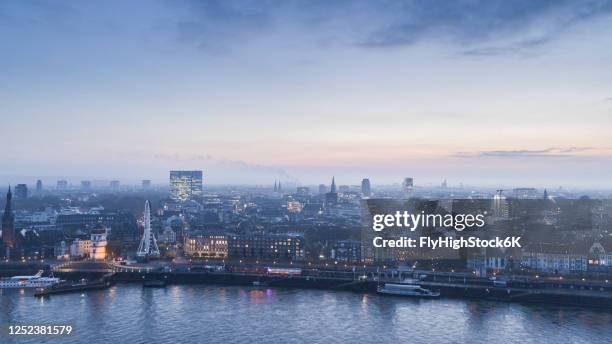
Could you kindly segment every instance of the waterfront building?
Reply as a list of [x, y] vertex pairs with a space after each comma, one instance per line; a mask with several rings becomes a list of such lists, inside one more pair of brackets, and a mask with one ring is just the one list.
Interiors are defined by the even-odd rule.
[[92, 229], [90, 233], [91, 240], [90, 241], [89, 253], [89, 257], [94, 260], [105, 260], [107, 257], [107, 244], [108, 246], [107, 238], [108, 232], [105, 227], [100, 226]]
[[184, 250], [186, 255], [199, 258], [224, 259], [228, 257], [228, 241], [225, 232], [221, 231], [192, 231], [185, 239]]
[[521, 267], [537, 271], [557, 273], [582, 272], [587, 271], [588, 260], [587, 253], [587, 249], [582, 250], [580, 245], [573, 245], [552, 244], [546, 244], [530, 245], [524, 248], [521, 259]]
[[175, 201], [182, 202], [192, 199], [195, 197], [200, 197], [202, 193], [202, 171], [170, 171], [170, 198]]
[[8, 260], [11, 255], [11, 249], [15, 247], [16, 243], [15, 226], [14, 228], [15, 217], [13, 213], [12, 206], [12, 194], [10, 185], [6, 197], [6, 202], [2, 218], [2, 241], [6, 249], [5, 256]]
[[357, 263], [361, 262], [361, 241], [357, 240], [341, 240], [334, 245], [332, 249], [331, 258], [339, 262], [350, 263]]
[[70, 248], [70, 256], [76, 258], [83, 258], [89, 256], [90, 252], [91, 244], [91, 240], [88, 240], [76, 239], [71, 243]]
[[18, 199], [26, 199], [28, 196], [28, 189], [26, 184], [17, 184], [15, 187], [15, 198]]
[[269, 233], [256, 232], [240, 235], [228, 235], [228, 243], [229, 257], [233, 259], [256, 260], [271, 261], [275, 260], [282, 261], [291, 261], [304, 259], [305, 253], [304, 237], [300, 234], [291, 234]]
[[371, 188], [370, 181], [368, 178], [364, 178], [361, 183], [361, 191], [362, 197], [367, 198], [369, 198], [371, 195]]

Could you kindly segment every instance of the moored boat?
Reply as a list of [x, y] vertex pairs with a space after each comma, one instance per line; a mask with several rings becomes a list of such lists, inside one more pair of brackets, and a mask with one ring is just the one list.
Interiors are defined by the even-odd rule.
[[436, 298], [440, 296], [440, 293], [423, 288], [417, 284], [399, 284], [387, 283], [383, 286], [379, 286], [377, 289], [377, 293], [382, 294], [402, 296], [416, 297], [431, 298]]
[[29, 276], [16, 276], [5, 278], [0, 279], [0, 289], [21, 288], [45, 288], [56, 284], [60, 282], [60, 278], [50, 277], [42, 277], [43, 270], [39, 270], [37, 274]]

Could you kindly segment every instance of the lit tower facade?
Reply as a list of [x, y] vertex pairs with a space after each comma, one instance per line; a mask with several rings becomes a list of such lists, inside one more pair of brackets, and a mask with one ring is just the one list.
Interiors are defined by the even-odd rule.
[[406, 198], [410, 198], [412, 195], [414, 190], [413, 179], [412, 177], [405, 177], [403, 182], [402, 184], [404, 196]]
[[12, 209], [12, 194], [10, 186], [9, 187], [6, 198], [6, 203], [4, 211], [2, 218], [2, 240], [6, 248], [6, 254], [5, 256], [8, 260], [10, 257], [10, 250], [15, 247], [16, 241], [16, 237], [14, 227], [14, 215]]
[[203, 188], [202, 187], [202, 171], [170, 171], [170, 198], [178, 202], [183, 202], [194, 198], [195, 197], [201, 196]]
[[151, 224], [150, 205], [148, 199], [145, 203], [144, 218], [144, 229], [142, 238], [137, 252], [137, 256], [141, 258], [156, 258], [160, 256], [160, 252], [154, 235], [151, 229]]
[[371, 195], [371, 188], [370, 181], [368, 178], [364, 178], [361, 183], [361, 192], [363, 197], [370, 197]]

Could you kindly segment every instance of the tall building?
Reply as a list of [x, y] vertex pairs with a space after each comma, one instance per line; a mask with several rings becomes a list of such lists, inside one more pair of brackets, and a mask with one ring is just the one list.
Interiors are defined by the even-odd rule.
[[112, 191], [117, 192], [115, 191], [119, 191], [120, 185], [120, 181], [118, 180], [112, 180], [109, 185], [111, 190]]
[[87, 191], [91, 189], [91, 181], [87, 180], [83, 180], [82, 182], [81, 180], [81, 190]]
[[332, 177], [332, 181], [330, 189], [330, 193], [337, 193], [335, 182], [335, 177]]
[[411, 177], [405, 177], [403, 182], [402, 184], [404, 196], [405, 198], [409, 198], [412, 196], [413, 192], [413, 178]]
[[202, 170], [198, 171], [170, 171], [170, 197], [175, 201], [182, 202], [202, 195]]
[[35, 188], [36, 194], [36, 195], [40, 196], [42, 193], [43, 185], [41, 180], [37, 180], [36, 185], [36, 190]]
[[58, 180], [57, 183], [57, 190], [59, 191], [63, 191], [67, 189], [68, 187], [68, 182], [65, 180]]
[[97, 260], [105, 260], [107, 257], [107, 244], [108, 246], [107, 238], [108, 232], [106, 228], [102, 226], [97, 227], [92, 229], [90, 234], [91, 238], [91, 244], [89, 248], [89, 255], [90, 259]]
[[361, 183], [361, 192], [363, 197], [370, 197], [371, 195], [371, 188], [370, 181], [368, 178], [364, 178]]
[[142, 180], [142, 189], [147, 190], [149, 190], [151, 187], [151, 180]]
[[24, 199], [28, 197], [28, 189], [26, 184], [17, 184], [15, 187], [15, 197], [19, 199]]
[[14, 247], [16, 243], [16, 238], [14, 226], [14, 216], [11, 203], [12, 199], [12, 195], [10, 185], [6, 197], [6, 202], [4, 212], [2, 218], [2, 240], [6, 249], [6, 253], [5, 257], [10, 259], [10, 249]]

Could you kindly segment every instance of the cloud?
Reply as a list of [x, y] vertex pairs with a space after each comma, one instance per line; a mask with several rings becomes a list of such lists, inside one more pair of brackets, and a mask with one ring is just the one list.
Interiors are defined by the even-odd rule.
[[178, 21], [176, 25], [181, 41], [192, 42], [205, 49], [223, 49], [234, 44], [241, 44], [271, 32], [295, 31], [293, 39], [297, 41], [315, 37], [314, 41], [376, 49], [411, 45], [419, 41], [430, 40], [454, 43], [461, 53], [472, 56], [526, 53], [553, 40], [575, 24], [612, 13], [612, 0], [590, 0], [584, 1], [512, 0], [435, 1], [417, 0], [405, 1], [393, 0], [317, 1], [309, 0], [283, 1], [279, 0], [263, 1], [191, 1], [171, 2], [172, 6], [181, 6], [188, 9], [189, 14]]
[[548, 158], [571, 157], [576, 156], [578, 153], [594, 149], [590, 147], [568, 147], [564, 148], [554, 147], [536, 150], [497, 150], [473, 152], [459, 152], [454, 154], [453, 157], [466, 158], [489, 157], [504, 158]]
[[272, 178], [282, 178], [283, 180], [295, 183], [300, 182], [297, 178], [281, 168], [273, 166], [269, 166], [246, 162], [241, 160], [234, 160], [223, 158], [216, 158], [209, 154], [189, 155], [183, 155], [174, 153], [176, 154], [155, 154], [153, 159], [161, 160], [174, 163], [179, 162], [185, 162], [194, 161], [205, 162], [209, 165], [215, 165], [223, 170], [243, 171], [248, 170], [260, 172], [266, 174], [270, 174]]

